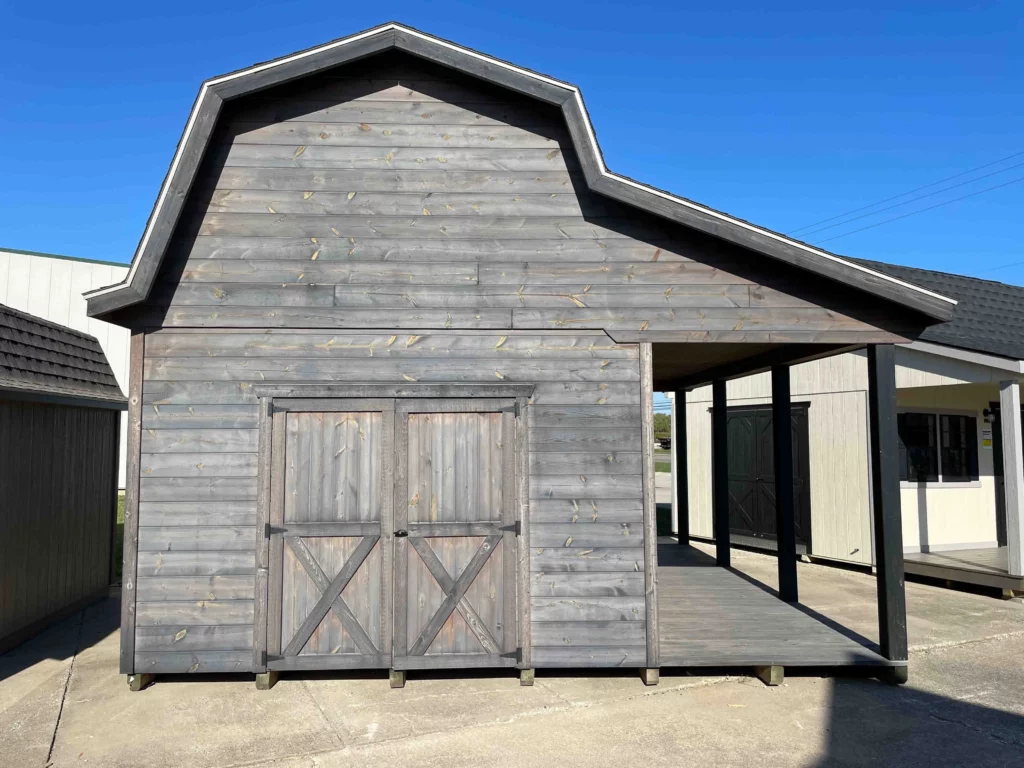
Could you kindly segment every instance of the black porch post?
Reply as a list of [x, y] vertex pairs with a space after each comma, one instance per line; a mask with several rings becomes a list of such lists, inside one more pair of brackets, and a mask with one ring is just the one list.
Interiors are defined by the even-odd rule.
[[686, 390], [676, 390], [674, 396], [675, 432], [672, 437], [672, 448], [674, 452], [676, 473], [674, 480], [676, 486], [678, 541], [679, 545], [689, 545], [689, 514], [686, 405]]
[[876, 562], [880, 645], [881, 653], [891, 661], [907, 661], [908, 651], [898, 459], [895, 370], [895, 353], [893, 344], [868, 345], [869, 403], [869, 425], [871, 445], [871, 464], [875, 558]]
[[715, 379], [712, 384], [713, 395], [712, 420], [713, 478], [712, 504], [713, 510], [714, 534], [716, 545], [716, 558], [718, 566], [727, 567], [731, 566], [729, 508], [727, 426], [727, 382], [723, 379]]
[[793, 453], [790, 383], [790, 370], [788, 365], [777, 365], [771, 369], [772, 393], [774, 465], [779, 594], [781, 599], [788, 602], [798, 602], [795, 519]]

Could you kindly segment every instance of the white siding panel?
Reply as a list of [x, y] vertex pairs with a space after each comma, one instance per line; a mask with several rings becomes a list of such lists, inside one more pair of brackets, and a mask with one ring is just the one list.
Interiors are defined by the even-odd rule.
[[[856, 388], [859, 383], [866, 385], [866, 360], [862, 355], [848, 354], [794, 367], [793, 382], [799, 381], [801, 391], [793, 393], [793, 401], [809, 403], [808, 422], [811, 505], [812, 554], [820, 557], [865, 564], [871, 563], [871, 530], [870, 521], [866, 391]], [[690, 471], [690, 531], [697, 536], [712, 536], [711, 492], [711, 447], [710, 387], [702, 387], [691, 392], [687, 407], [688, 460]], [[760, 374], [729, 382], [729, 405], [770, 405], [770, 375]], [[840, 391], [819, 393], [831, 385]]]
[[50, 306], [52, 259], [30, 259], [29, 266], [29, 281], [27, 305], [26, 312], [47, 319], [51, 319]]

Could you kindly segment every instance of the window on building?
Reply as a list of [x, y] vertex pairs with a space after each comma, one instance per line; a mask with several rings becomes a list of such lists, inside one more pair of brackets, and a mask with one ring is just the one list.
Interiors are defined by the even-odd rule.
[[977, 421], [975, 417], [955, 414], [899, 413], [897, 419], [899, 446], [900, 477], [902, 481], [921, 482], [966, 482], [978, 479]]
[[900, 479], [904, 481], [938, 481], [938, 455], [936, 443], [936, 419], [934, 414], [916, 413], [898, 413], [897, 418], [898, 435], [899, 441]]
[[940, 463], [942, 480], [950, 482], [965, 482], [978, 478], [976, 418], [960, 415], [941, 415], [939, 420], [940, 438]]

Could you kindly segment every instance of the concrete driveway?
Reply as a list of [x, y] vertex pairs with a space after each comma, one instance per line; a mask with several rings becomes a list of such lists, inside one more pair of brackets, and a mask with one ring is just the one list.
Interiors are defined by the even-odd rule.
[[[645, 689], [634, 672], [585, 676], [539, 672], [534, 688], [521, 688], [514, 676], [411, 676], [405, 690], [390, 690], [385, 676], [284, 678], [271, 692], [256, 692], [251, 677], [161, 679], [144, 692], [131, 693], [118, 673], [118, 604], [114, 598], [62, 623], [0, 659], [0, 766], [339, 766], [362, 765], [472, 766], [839, 765], [1021, 765], [1024, 752], [1024, 607], [1019, 603], [910, 583], [911, 684], [897, 689], [866, 679], [787, 675], [785, 685], [771, 689], [748, 677], [717, 675], [694, 676], [663, 669], [661, 686]], [[872, 579], [866, 574], [802, 563], [799, 572], [806, 604], [837, 621], [870, 633]], [[736, 551], [736, 567], [770, 584], [774, 560]]]

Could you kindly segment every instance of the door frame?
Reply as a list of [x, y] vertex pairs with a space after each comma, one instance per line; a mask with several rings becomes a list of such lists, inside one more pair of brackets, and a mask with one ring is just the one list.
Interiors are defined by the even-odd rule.
[[[279, 547], [271, 547], [271, 528], [278, 503], [283, 511], [283, 468], [286, 432], [283, 425], [287, 412], [380, 411], [390, 415], [391, 433], [386, 422], [381, 470], [387, 476], [393, 468], [395, 452], [395, 413], [402, 401], [415, 399], [452, 400], [501, 399], [514, 402], [514, 435], [515, 514], [519, 524], [516, 558], [518, 566], [514, 585], [517, 626], [518, 668], [532, 668], [530, 610], [529, 545], [529, 401], [535, 390], [534, 384], [391, 384], [361, 383], [336, 385], [310, 384], [257, 385], [252, 388], [259, 401], [259, 430], [256, 532], [257, 536], [253, 638], [253, 671], [260, 673], [268, 671], [268, 650], [272, 647], [279, 651], [281, 585], [270, 584], [271, 562]], [[395, 519], [394, 484], [385, 480], [381, 519], [382, 589], [382, 653], [377, 659], [381, 669], [393, 664]], [[275, 636], [270, 628], [273, 615], [278, 615]], [[350, 660], [343, 665], [340, 659], [337, 668], [355, 668]]]

